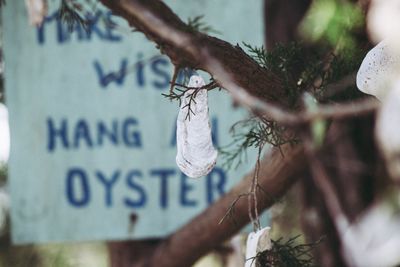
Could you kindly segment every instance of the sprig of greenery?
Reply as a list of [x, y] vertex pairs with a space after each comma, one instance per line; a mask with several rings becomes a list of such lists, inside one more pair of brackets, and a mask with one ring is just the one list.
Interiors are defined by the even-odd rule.
[[198, 15], [200, 16], [196, 16], [193, 18], [188, 18], [187, 24], [190, 30], [190, 31], [194, 32], [196, 31], [208, 34], [212, 33], [216, 34], [220, 34], [220, 32], [209, 25], [205, 22], [204, 21], [204, 15]]
[[326, 51], [312, 51], [299, 42], [293, 42], [286, 45], [278, 44], [270, 51], [266, 51], [264, 47], [258, 47], [245, 43], [243, 43], [249, 54], [260, 66], [275, 74], [276, 76], [281, 78], [285, 92], [288, 98], [289, 107], [288, 108], [292, 110], [298, 110], [301, 106], [301, 102], [299, 100], [304, 92], [309, 90], [315, 88], [315, 81], [325, 76], [324, 63]]
[[69, 32], [71, 32], [77, 27], [81, 27], [87, 32], [89, 31], [90, 21], [85, 18], [81, 15], [78, 13], [83, 10], [83, 6], [79, 3], [73, 0], [61, 0], [60, 6], [58, 11], [58, 15], [61, 21], [66, 24]]
[[[78, 28], [82, 28], [87, 33], [89, 33], [91, 24], [94, 24], [94, 21], [101, 20], [106, 28], [115, 28], [120, 26], [113, 22], [110, 17], [101, 12], [97, 10], [98, 1], [84, 0], [86, 1], [68, 0], [61, 0], [60, 6], [58, 10], [58, 15], [61, 21], [66, 24], [69, 32], [72, 32]], [[127, 31], [135, 31], [133, 28]]]
[[286, 128], [273, 121], [260, 117], [254, 117], [237, 122], [232, 126], [230, 131], [233, 137], [233, 142], [226, 146], [227, 147], [220, 148], [220, 154], [223, 159], [223, 167], [230, 170], [233, 166], [235, 169], [247, 159], [247, 150], [252, 147], [255, 148], [262, 148], [265, 144], [269, 144], [275, 147], [279, 147], [284, 144], [290, 143], [294, 144], [298, 141], [295, 136], [287, 133]]
[[[181, 106], [183, 96], [189, 100], [186, 105], [183, 106], [182, 109], [186, 109], [188, 110], [187, 114], [185, 118], [190, 120], [191, 116], [191, 115], [195, 115], [194, 111], [192, 109], [192, 105], [196, 103], [195, 99], [199, 91], [204, 89], [209, 90], [211, 90], [217, 88], [218, 86], [212, 78], [210, 82], [210, 83], [207, 84], [201, 87], [190, 87], [180, 84], [173, 84], [172, 88], [174, 89], [167, 94], [161, 94], [165, 97], [171, 100], [175, 100], [179, 102], [179, 106]], [[188, 94], [185, 96], [185, 93], [189, 90], [193, 91]], [[178, 87], [173, 87], [176, 86]]]
[[242, 124], [245, 130], [247, 124], [251, 124], [252, 120], [243, 120], [245, 121], [240, 121], [234, 124], [231, 128], [231, 132], [233, 136], [233, 141], [225, 147], [219, 148], [219, 153], [223, 161], [222, 166], [228, 170], [232, 168], [236, 169], [245, 161], [247, 161], [247, 149], [254, 146], [257, 141], [254, 137], [255, 136], [254, 132], [255, 126], [251, 125], [247, 133], [235, 133], [236, 126]]
[[[282, 237], [277, 240], [271, 240], [272, 244], [272, 248], [259, 253], [256, 255], [257, 263], [256, 267], [316, 267], [312, 253], [312, 250], [323, 240], [321, 239], [313, 243], [305, 244], [299, 244], [296, 242], [300, 236], [300, 235], [291, 238], [285, 242]], [[253, 259], [247, 259], [250, 260], [255, 260]]]
[[[333, 102], [358, 98], [363, 95], [352, 85], [340, 95], [324, 99], [322, 97], [328, 85], [336, 82], [347, 75], [356, 71], [365, 53], [362, 49], [355, 54], [353, 50], [349, 51], [341, 51], [340, 55], [336, 55], [329, 46], [316, 49], [312, 49], [308, 48], [301, 43], [296, 42], [285, 45], [277, 44], [272, 51], [268, 51], [263, 47], [258, 47], [243, 43], [250, 56], [261, 66], [281, 78], [285, 92], [289, 100], [289, 105], [287, 108], [293, 111], [298, 111], [304, 108], [303, 96], [306, 92], [316, 99], [322, 99], [326, 102]], [[247, 157], [246, 150], [251, 147], [259, 147], [265, 144], [269, 144], [278, 148], [282, 145], [288, 143], [296, 143], [299, 141], [296, 136], [288, 132], [286, 128], [267, 118], [262, 117], [260, 118], [251, 118], [232, 127], [235, 128], [242, 128], [242, 133], [232, 132], [234, 140], [230, 145], [220, 149], [221, 154], [225, 159], [224, 166], [229, 169], [233, 167], [237, 168]]]

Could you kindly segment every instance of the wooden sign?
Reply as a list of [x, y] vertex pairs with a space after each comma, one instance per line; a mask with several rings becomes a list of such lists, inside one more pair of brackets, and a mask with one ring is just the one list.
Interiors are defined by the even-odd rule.
[[[11, 151], [9, 164], [12, 210], [12, 239], [17, 244], [34, 242], [125, 239], [162, 237], [176, 230], [231, 188], [252, 167], [254, 160], [229, 173], [221, 167], [221, 158], [211, 173], [199, 179], [190, 179], [181, 173], [175, 163], [176, 149], [176, 118], [179, 108], [177, 102], [171, 102], [160, 95], [168, 91], [173, 65], [140, 33], [131, 32], [127, 24], [99, 5], [88, 30], [76, 25], [71, 33], [59, 19], [57, 1], [49, 1], [49, 13], [40, 27], [30, 27], [24, 1], [7, 1], [3, 14], [6, 92], [11, 132]], [[258, 0], [251, 4], [245, 1], [200, 1], [168, 0], [168, 4], [183, 18], [205, 14], [205, 21], [223, 33], [219, 36], [235, 44], [243, 41], [261, 45], [262, 1]], [[246, 113], [232, 108], [231, 97], [224, 91], [212, 91], [208, 96], [214, 144], [220, 147], [233, 141], [228, 132], [231, 125], [242, 118]], [[106, 27], [104, 18], [120, 26]], [[246, 20], [236, 20], [240, 14], [246, 14]]]

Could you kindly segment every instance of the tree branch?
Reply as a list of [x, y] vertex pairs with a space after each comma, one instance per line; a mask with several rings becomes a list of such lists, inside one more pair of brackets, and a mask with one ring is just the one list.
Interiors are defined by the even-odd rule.
[[316, 118], [346, 117], [373, 112], [380, 104], [373, 101], [364, 100], [356, 104], [345, 104], [322, 107], [315, 111], [311, 112], [296, 113], [285, 110], [288, 106], [286, 93], [279, 78], [268, 70], [261, 67], [239, 47], [235, 47], [225, 41], [194, 31], [184, 23], [162, 2], [158, 0], [122, 0], [118, 1], [106, 0], [100, 0], [115, 13], [121, 16], [159, 46], [161, 52], [167, 54], [176, 67], [189, 67], [206, 71], [210, 73], [218, 84], [229, 91], [237, 102], [249, 108], [254, 114], [261, 114], [268, 117], [272, 120], [288, 125], [297, 125], [306, 123]]
[[[112, 10], [115, 14], [119, 15], [127, 20], [131, 26], [144, 33], [151, 41], [155, 42], [162, 52], [167, 55], [175, 66], [182, 67], [189, 67], [206, 71], [213, 75], [218, 84], [230, 91], [238, 102], [243, 94], [252, 96], [276, 104], [284, 106], [288, 106], [286, 94], [279, 77], [261, 67], [238, 46], [233, 46], [227, 42], [207, 35], [199, 32], [195, 32], [177, 17], [162, 1], [156, 0], [122, 0], [118, 1], [108, 0], [100, 0], [103, 4]], [[226, 73], [236, 86], [235, 89], [226, 83]], [[220, 65], [224, 66], [222, 76], [220, 74]], [[244, 92], [237, 92], [237, 88]], [[212, 65], [216, 61], [218, 65]]]
[[[163, 267], [181, 266], [191, 266], [198, 259], [236, 233], [249, 222], [247, 198], [236, 201], [234, 215], [235, 223], [228, 218], [220, 224], [219, 223], [226, 213], [228, 209], [238, 196], [248, 191], [249, 184], [253, 178], [255, 172], [251, 171], [242, 181], [215, 203], [183, 227], [160, 244], [156, 249], [152, 257], [149, 258], [148, 266], [159, 266], [157, 263], [163, 262]], [[278, 198], [285, 193], [296, 180], [299, 173], [304, 171], [307, 166], [302, 146], [291, 147], [289, 144], [282, 147], [284, 159], [279, 149], [275, 148], [263, 159], [260, 165], [259, 176], [259, 184], [264, 192], [259, 194], [257, 199], [258, 203], [258, 210], [261, 211], [273, 205]]]

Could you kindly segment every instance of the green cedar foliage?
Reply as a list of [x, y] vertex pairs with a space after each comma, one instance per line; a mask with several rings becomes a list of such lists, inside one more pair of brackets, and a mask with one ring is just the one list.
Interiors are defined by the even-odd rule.
[[[273, 50], [268, 51], [263, 47], [258, 47], [244, 43], [244, 46], [247, 50], [249, 54], [261, 67], [266, 69], [281, 78], [286, 93], [290, 101], [289, 110], [300, 112], [304, 107], [303, 97], [305, 93], [309, 94], [321, 103], [334, 103], [356, 99], [363, 96], [355, 86], [355, 82], [328, 97], [325, 96], [326, 91], [329, 90], [329, 86], [338, 82], [347, 76], [355, 74], [367, 50], [363, 49], [355, 50], [351, 48], [347, 50], [342, 49], [340, 53], [335, 53], [335, 49], [328, 45], [320, 45], [312, 47], [302, 42], [295, 42], [285, 45], [277, 44]], [[224, 160], [224, 166], [228, 169], [232, 167], [236, 167], [246, 159], [246, 150], [251, 147], [258, 148], [268, 144], [278, 148], [282, 145], [288, 143], [295, 144], [300, 140], [285, 127], [265, 117], [250, 117], [249, 119], [239, 122], [232, 127], [231, 132], [234, 138], [234, 142], [227, 146], [220, 148], [220, 152]]]

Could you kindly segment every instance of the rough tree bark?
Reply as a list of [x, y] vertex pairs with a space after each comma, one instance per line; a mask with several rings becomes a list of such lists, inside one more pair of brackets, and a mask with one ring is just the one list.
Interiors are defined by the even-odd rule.
[[167, 55], [175, 66], [180, 67], [189, 67], [206, 71], [213, 75], [214, 79], [223, 87], [229, 91], [233, 89], [223, 84], [227, 81], [222, 77], [218, 77], [216, 66], [211, 65], [209, 59], [215, 59], [233, 79], [234, 83], [243, 88], [251, 95], [262, 99], [285, 107], [288, 105], [287, 100], [287, 96], [282, 84], [280, 78], [267, 70], [262, 68], [239, 47], [230, 44], [222, 40], [199, 32], [195, 32], [183, 22], [174, 14], [170, 8], [161, 1], [157, 0], [140, 1], [140, 0], [129, 1], [123, 0], [119, 1], [105, 0], [100, 1], [116, 14], [127, 20], [131, 26], [144, 33], [148, 39], [152, 41], [159, 47], [161, 52]]
[[290, 111], [291, 101], [285, 88], [279, 77], [266, 68], [261, 67], [239, 47], [235, 47], [224, 41], [195, 31], [184, 23], [160, 0], [122, 0], [118, 1], [100, 0], [110, 9], [127, 20], [131, 26], [136, 28], [143, 33], [160, 48], [160, 51], [168, 55], [176, 67], [189, 67], [206, 71], [211, 74], [218, 85], [230, 92], [232, 97], [240, 104], [248, 108], [256, 114], [262, 114], [270, 119], [286, 125], [297, 125], [312, 121], [316, 117], [324, 118], [333, 117], [343, 117], [352, 116], [356, 113], [369, 113], [375, 110], [377, 106], [376, 101], [361, 101], [361, 103], [353, 103], [349, 105], [343, 105], [339, 108], [335, 105], [325, 105], [317, 110], [299, 113]]

